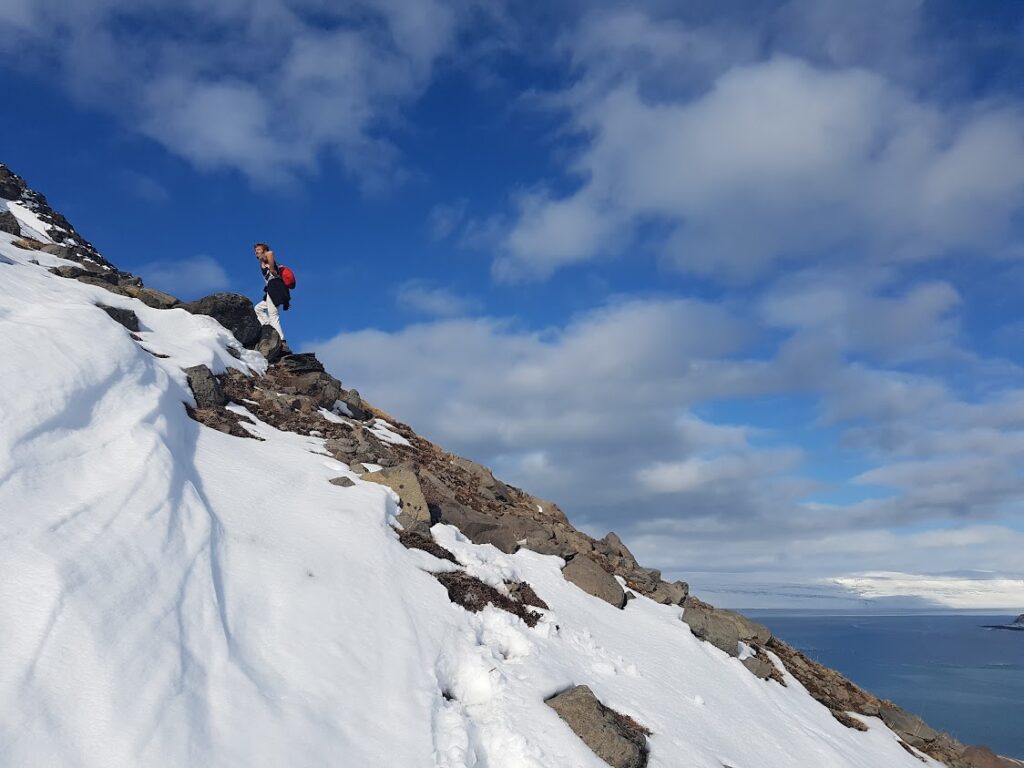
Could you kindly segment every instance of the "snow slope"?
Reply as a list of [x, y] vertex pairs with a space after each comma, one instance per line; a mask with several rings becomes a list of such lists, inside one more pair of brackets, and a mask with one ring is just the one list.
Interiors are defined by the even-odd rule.
[[[504, 579], [525, 579], [552, 608], [534, 629], [492, 606], [475, 615], [453, 604], [430, 572], [455, 566], [401, 546], [390, 526], [397, 509], [391, 490], [360, 480], [322, 452], [320, 441], [256, 424], [261, 441], [236, 438], [189, 420], [181, 403], [192, 400], [181, 367], [204, 363], [217, 372], [231, 365], [258, 375], [265, 363], [209, 318], [149, 306], [45, 271], [60, 259], [18, 249], [0, 232], [0, 338], [5, 339], [0, 376], [0, 712], [0, 766], [212, 766], [593, 767], [604, 766], [543, 701], [572, 684], [588, 684], [602, 701], [650, 728], [651, 765], [702, 768], [867, 768], [938, 765], [910, 755], [876, 719], [865, 733], [843, 727], [787, 674], [788, 687], [756, 679], [739, 662], [692, 636], [678, 609], [637, 597], [622, 612], [563, 581], [560, 559], [525, 551], [512, 555], [470, 543], [450, 526], [435, 526], [434, 534], [473, 574], [497, 586]], [[133, 308], [143, 325], [139, 343], [95, 304]], [[339, 474], [353, 477], [351, 489], [327, 483]]]

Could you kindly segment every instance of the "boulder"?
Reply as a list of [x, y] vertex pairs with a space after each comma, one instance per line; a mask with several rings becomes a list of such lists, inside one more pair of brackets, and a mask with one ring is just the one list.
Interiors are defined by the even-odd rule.
[[2, 210], [0, 213], [0, 232], [4, 232], [15, 236], [20, 237], [21, 233], [20, 224], [14, 214], [7, 210]]
[[546, 702], [584, 743], [601, 759], [614, 768], [644, 768], [648, 761], [648, 754], [645, 728], [602, 704], [587, 686], [577, 686], [549, 698]]
[[141, 287], [130, 282], [120, 282], [120, 287], [129, 291], [129, 295], [133, 296], [148, 306], [157, 309], [170, 309], [179, 306], [181, 303], [177, 298], [167, 293], [151, 288], [145, 287]]
[[246, 348], [253, 348], [260, 339], [261, 327], [254, 311], [252, 302], [246, 296], [230, 293], [217, 293], [194, 301], [178, 305], [192, 314], [206, 315], [214, 318], [233, 334], [238, 341]]
[[71, 253], [71, 249], [64, 245], [53, 243], [43, 245], [39, 250], [40, 251], [60, 258], [67, 259]]
[[626, 601], [625, 593], [615, 578], [593, 560], [585, 555], [577, 555], [571, 559], [562, 570], [563, 577], [586, 592], [607, 602], [617, 608], [624, 608]]
[[392, 467], [376, 472], [362, 474], [360, 479], [389, 487], [397, 493], [401, 501], [401, 511], [397, 518], [403, 528], [414, 529], [429, 528], [431, 520], [429, 509], [418, 480], [412, 470], [407, 467]]
[[220, 382], [206, 365], [198, 365], [184, 369], [191, 389], [196, 400], [198, 409], [222, 407], [228, 402]]
[[267, 359], [268, 363], [272, 364], [282, 357], [284, 347], [283, 342], [276, 330], [269, 325], [263, 325], [261, 329], [261, 334], [255, 348], [259, 352]]
[[668, 605], [682, 605], [685, 600], [688, 596], [688, 583], [680, 581], [670, 582], [660, 581], [648, 596], [657, 602]]
[[26, 188], [23, 180], [11, 171], [4, 165], [0, 163], [0, 198], [11, 200], [19, 200]]
[[937, 738], [940, 734], [929, 726], [920, 718], [886, 701], [880, 708], [879, 716], [888, 727], [910, 745], [920, 749]]
[[130, 331], [137, 333], [140, 329], [138, 317], [134, 311], [128, 309], [116, 308], [100, 304], [96, 305], [105, 312], [114, 320]]
[[715, 646], [734, 657], [738, 655], [740, 641], [762, 645], [768, 642], [772, 637], [770, 631], [762, 625], [758, 624], [735, 612], [716, 608], [689, 595], [683, 603], [684, 609], [682, 620], [687, 623], [695, 636]]
[[328, 481], [332, 484], [341, 487], [352, 487], [355, 485], [354, 481], [350, 478], [346, 476], [341, 476], [332, 478]]
[[775, 675], [777, 671], [774, 665], [769, 658], [765, 655], [763, 651], [759, 651], [758, 655], [748, 657], [741, 662], [752, 674], [761, 679], [766, 680]]

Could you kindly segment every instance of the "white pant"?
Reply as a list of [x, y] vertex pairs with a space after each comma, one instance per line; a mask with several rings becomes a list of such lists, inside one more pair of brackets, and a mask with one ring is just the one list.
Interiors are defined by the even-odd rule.
[[269, 324], [278, 334], [283, 342], [285, 337], [280, 322], [278, 308], [267, 295], [264, 300], [255, 305], [254, 309], [260, 324], [265, 325]]

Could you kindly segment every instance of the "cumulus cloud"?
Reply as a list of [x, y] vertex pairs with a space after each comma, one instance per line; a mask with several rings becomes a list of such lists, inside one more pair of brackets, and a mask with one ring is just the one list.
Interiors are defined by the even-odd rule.
[[944, 108], [922, 101], [867, 70], [827, 70], [781, 55], [767, 61], [732, 68], [718, 77], [707, 91], [694, 98], [655, 98], [645, 95], [635, 78], [594, 91], [586, 85], [565, 95], [573, 126], [587, 141], [569, 169], [581, 182], [569, 196], [534, 190], [517, 198], [515, 218], [504, 237], [494, 269], [500, 277], [546, 277], [565, 265], [597, 258], [640, 225], [654, 221], [669, 232], [660, 247], [664, 258], [682, 270], [730, 281], [748, 281], [767, 276], [778, 263], [848, 259], [852, 251], [882, 263], [933, 258], [963, 248], [1004, 249], [1024, 199], [1024, 111], [1013, 105]]
[[396, 303], [400, 309], [418, 314], [440, 317], [450, 317], [472, 314], [479, 310], [481, 304], [477, 300], [461, 296], [451, 290], [423, 280], [410, 280], [401, 284], [396, 291]]
[[[343, 378], [441, 444], [490, 465], [502, 478], [560, 502], [576, 522], [596, 536], [615, 528], [645, 561], [685, 578], [693, 571], [759, 570], [832, 576], [872, 568], [923, 573], [948, 568], [1010, 567], [1010, 555], [979, 540], [956, 555], [935, 560], [937, 534], [927, 537], [900, 531], [922, 525], [991, 532], [996, 521], [1011, 519], [1024, 494], [1024, 477], [1014, 469], [1024, 462], [1024, 392], [1018, 388], [989, 388], [988, 362], [965, 355], [957, 345], [961, 301], [946, 285], [925, 281], [894, 294], [890, 284], [872, 278], [857, 285], [843, 276], [816, 273], [751, 303], [717, 303], [672, 299], [628, 300], [585, 313], [563, 326], [531, 331], [491, 317], [441, 320], [390, 332], [371, 330], [341, 334], [316, 346], [319, 356]], [[911, 370], [932, 358], [898, 355], [870, 331], [879, 314], [907, 327], [904, 343], [930, 345], [935, 355], [953, 360], [978, 379], [980, 393], [958, 394], [937, 371]], [[772, 404], [780, 397], [804, 401], [810, 417], [779, 432]], [[835, 307], [829, 299], [843, 280], [851, 289]], [[416, 387], [406, 386], [395, 370], [416, 370]], [[736, 420], [710, 415], [730, 413], [730, 404], [742, 405]], [[777, 337], [757, 332], [769, 316]]]
[[220, 263], [210, 256], [200, 255], [194, 257], [165, 261], [150, 262], [136, 268], [137, 273], [142, 277], [147, 285], [170, 293], [181, 298], [195, 298], [209, 293], [226, 289], [230, 282], [228, 276]]
[[395, 148], [384, 136], [384, 127], [398, 119], [398, 110], [417, 96], [429, 82], [436, 62], [452, 44], [461, 14], [458, 5], [435, 0], [414, 3], [360, 2], [336, 6], [269, 0], [215, 4], [150, 0], [130, 6], [106, 0], [70, 4], [49, 0], [5, 6], [0, 19], [0, 50], [21, 67], [43, 65], [81, 101], [113, 112], [138, 131], [201, 168], [238, 170], [261, 184], [281, 184], [317, 167], [324, 157], [334, 157], [368, 188], [379, 188], [400, 171]]

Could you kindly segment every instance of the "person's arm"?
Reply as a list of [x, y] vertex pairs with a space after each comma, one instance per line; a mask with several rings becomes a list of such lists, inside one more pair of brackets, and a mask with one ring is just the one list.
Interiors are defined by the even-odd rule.
[[278, 275], [278, 268], [275, 257], [272, 250], [267, 250], [265, 256], [266, 254], [266, 265], [274, 275]]

